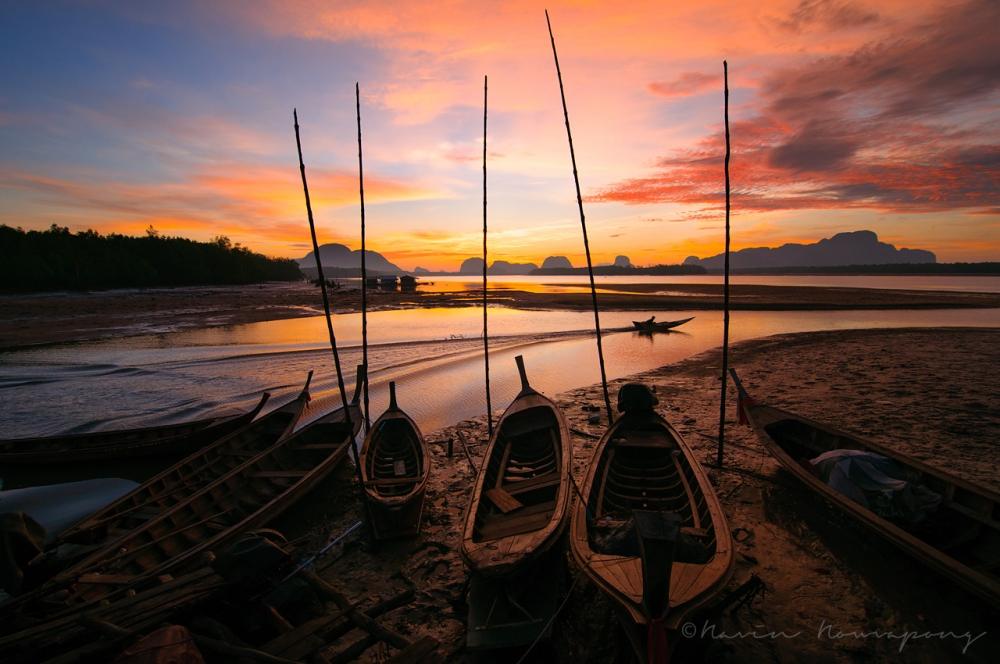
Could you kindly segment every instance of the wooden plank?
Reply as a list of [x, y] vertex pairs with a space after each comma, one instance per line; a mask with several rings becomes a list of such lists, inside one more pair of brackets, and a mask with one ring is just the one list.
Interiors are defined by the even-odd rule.
[[497, 487], [485, 491], [486, 497], [499, 509], [505, 514], [523, 508], [523, 504], [502, 488]]
[[527, 515], [523, 517], [516, 517], [499, 519], [495, 522], [484, 524], [480, 529], [481, 539], [494, 539], [541, 529], [547, 525], [552, 518], [549, 513]]
[[131, 575], [121, 574], [88, 573], [80, 576], [76, 580], [78, 584], [121, 585], [125, 585], [134, 581], [135, 577]]
[[556, 486], [560, 483], [561, 479], [559, 473], [553, 472], [526, 480], [506, 483], [503, 488], [508, 494], [515, 495], [538, 489]]
[[306, 475], [310, 471], [296, 470], [262, 470], [249, 473], [249, 476], [253, 478], [300, 478]]

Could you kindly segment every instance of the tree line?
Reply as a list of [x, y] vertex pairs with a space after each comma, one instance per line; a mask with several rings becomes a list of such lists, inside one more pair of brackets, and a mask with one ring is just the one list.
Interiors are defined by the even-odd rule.
[[200, 242], [184, 238], [164, 236], [151, 227], [140, 237], [112, 234], [103, 235], [93, 230], [72, 233], [69, 229], [53, 224], [48, 230], [37, 231], [0, 225], [0, 289], [11, 291], [75, 290], [139, 287], [158, 287], [257, 283], [267, 281], [294, 281], [302, 278], [297, 262], [289, 259], [272, 259], [234, 243], [226, 236], [219, 236], [210, 242]]

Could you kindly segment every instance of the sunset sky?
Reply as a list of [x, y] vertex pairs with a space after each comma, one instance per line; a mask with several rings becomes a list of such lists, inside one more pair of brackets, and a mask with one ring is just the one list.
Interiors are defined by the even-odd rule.
[[[490, 121], [489, 143], [491, 258], [535, 262], [560, 253], [581, 265], [583, 250], [557, 82], [541, 2], [395, 2], [301, 1], [43, 2], [7, 0], [0, 9], [0, 223], [34, 229], [58, 225], [139, 234], [151, 225], [166, 234], [206, 239], [222, 234], [268, 255], [302, 257], [309, 239], [294, 147], [292, 107], [298, 108], [320, 240], [359, 246], [354, 82], [361, 84], [369, 246], [405, 268], [453, 269], [481, 248], [482, 75], [489, 74]], [[962, 2], [811, 0], [657, 2], [549, 2], [563, 72], [595, 261], [608, 262], [625, 253], [637, 264], [671, 263], [722, 251], [722, 59], [730, 61], [734, 248], [815, 240], [843, 230], [870, 229], [900, 247], [931, 249], [943, 261], [999, 260], [1000, 248], [1000, 1]]]

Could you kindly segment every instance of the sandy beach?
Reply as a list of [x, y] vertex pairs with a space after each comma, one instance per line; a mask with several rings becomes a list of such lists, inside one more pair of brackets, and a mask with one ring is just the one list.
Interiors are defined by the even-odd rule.
[[[708, 469], [737, 541], [737, 566], [730, 591], [757, 574], [765, 590], [739, 609], [730, 609], [693, 628], [706, 638], [683, 639], [682, 651], [711, 661], [934, 662], [957, 659], [965, 646], [972, 661], [995, 661], [1000, 645], [989, 609], [831, 510], [779, 469], [746, 427], [736, 425], [735, 395], [729, 401], [725, 470]], [[748, 389], [759, 398], [864, 435], [994, 489], [999, 489], [997, 432], [1000, 428], [1000, 386], [994, 369], [1000, 361], [1000, 329], [960, 329], [844, 330], [775, 336], [738, 344], [730, 355]], [[464, 511], [475, 474], [461, 444], [466, 439], [472, 463], [479, 464], [485, 447], [484, 417], [428, 434], [434, 464], [425, 507], [423, 532], [419, 539], [384, 545], [375, 553], [356, 540], [320, 564], [321, 572], [362, 602], [412, 588], [416, 601], [387, 615], [384, 620], [406, 634], [431, 634], [440, 640], [442, 660], [464, 661], [466, 569], [458, 553]], [[682, 433], [703, 463], [714, 461], [718, 413], [718, 350], [611, 384], [614, 393], [624, 381], [639, 380], [655, 387], [661, 411]], [[541, 644], [530, 661], [607, 662], [623, 651], [608, 602], [581, 577], [556, 625], [554, 641]], [[313, 546], [348, 527], [360, 514], [356, 491], [347, 487], [352, 469], [346, 466], [309, 508], [309, 521], [324, 520], [310, 532]], [[602, 401], [599, 385], [557, 395], [573, 429], [576, 479], [581, 480], [603, 427], [587, 420]], [[903, 645], [898, 636], [853, 635], [877, 629], [892, 634], [952, 631], [953, 636], [912, 638]], [[372, 647], [361, 661], [379, 661], [383, 653]], [[356, 633], [345, 636], [340, 647], [362, 637]]]
[[[302, 282], [245, 286], [123, 290], [90, 292], [0, 295], [0, 349], [161, 333], [180, 330], [321, 315], [322, 302], [318, 287]], [[735, 310], [822, 310], [992, 308], [1000, 307], [1000, 294], [941, 291], [784, 286], [733, 285], [731, 306]], [[722, 286], [710, 284], [644, 284], [602, 284], [599, 299], [602, 310], [639, 311], [714, 310], [722, 309]], [[436, 291], [433, 283], [415, 292], [369, 291], [369, 310], [423, 307], [463, 307], [481, 301], [481, 291]], [[588, 310], [591, 306], [590, 292], [536, 292], [512, 289], [490, 290], [490, 303], [518, 309]], [[331, 290], [331, 304], [334, 314], [360, 311], [361, 291], [350, 289]]]

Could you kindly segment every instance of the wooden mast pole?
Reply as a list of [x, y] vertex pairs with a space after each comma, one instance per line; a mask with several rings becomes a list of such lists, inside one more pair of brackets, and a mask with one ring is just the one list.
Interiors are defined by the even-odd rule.
[[727, 63], [724, 59], [724, 115], [726, 148], [724, 165], [725, 177], [725, 236], [723, 334], [720, 409], [718, 443], [716, 465], [721, 468], [723, 464], [727, 391], [729, 331], [730, 317], [730, 217], [730, 165], [731, 149], [730, 145], [728, 67]]
[[483, 329], [484, 351], [485, 379], [486, 409], [489, 438], [493, 437], [493, 429], [489, 362], [488, 325], [487, 296], [487, 112], [488, 90], [488, 77], [484, 75], [484, 108], [483, 131]]
[[594, 314], [597, 349], [604, 400], [606, 406], [609, 424], [613, 423], [614, 418], [608, 390], [604, 359], [597, 297], [588, 237], [572, 137], [563, 83], [551, 23], [546, 9], [545, 14], [555, 63], [565, 121], [577, 198], [578, 207], [583, 236]]
[[[304, 162], [302, 152], [297, 114], [297, 109], [293, 109], [294, 126], [301, 178], [303, 186], [308, 219], [318, 276], [320, 283], [327, 327], [328, 335], [333, 357], [346, 425], [349, 431], [353, 431], [353, 424], [342, 372], [340, 359], [331, 314], [327, 286], [322, 266], [308, 187]], [[368, 504], [366, 499], [358, 452], [353, 438], [349, 445], [353, 456], [363, 508], [367, 518], [368, 514]]]
[[359, 176], [361, 231], [361, 261], [362, 301], [362, 364], [364, 368], [363, 401], [364, 429], [366, 435], [370, 427], [369, 398], [367, 326], [367, 283], [366, 260], [366, 236], [363, 170], [359, 83], [356, 82], [356, 106]]

